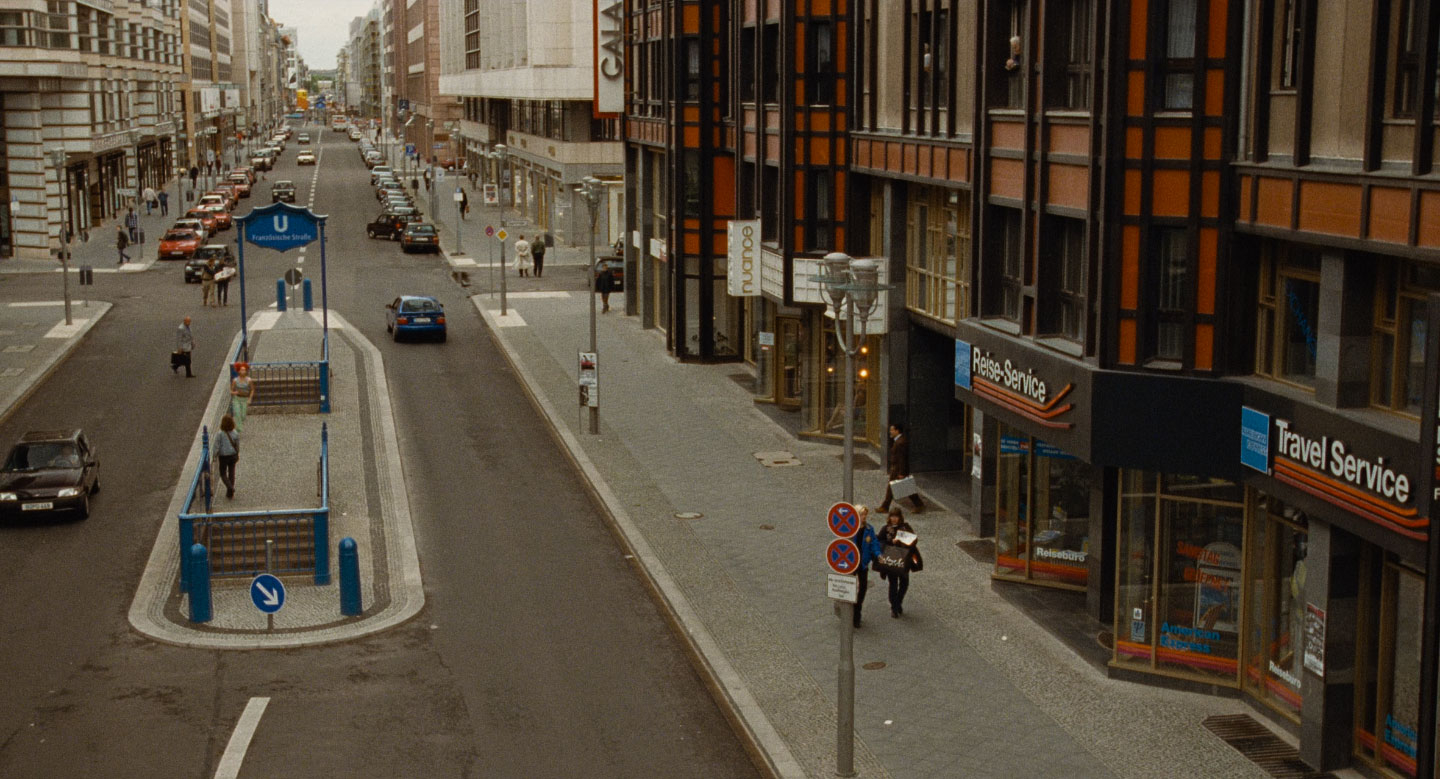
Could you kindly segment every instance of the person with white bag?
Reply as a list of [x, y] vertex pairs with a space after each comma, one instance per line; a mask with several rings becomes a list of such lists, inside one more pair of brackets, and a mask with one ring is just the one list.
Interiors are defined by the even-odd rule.
[[915, 512], [923, 512], [925, 507], [910, 471], [908, 453], [908, 438], [904, 435], [902, 425], [892, 423], [889, 427], [888, 483], [885, 497], [879, 507], [882, 512], [888, 511], [892, 501], [897, 498], [909, 498]]

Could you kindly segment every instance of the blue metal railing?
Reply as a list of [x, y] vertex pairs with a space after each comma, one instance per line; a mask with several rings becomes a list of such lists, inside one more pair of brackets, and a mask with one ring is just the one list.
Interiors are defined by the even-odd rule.
[[[328, 329], [322, 335], [322, 355], [319, 361], [277, 362], [248, 362], [252, 379], [258, 382], [257, 405], [302, 405], [319, 402], [319, 413], [330, 413], [330, 353]], [[248, 346], [243, 340], [237, 348], [230, 365], [231, 379], [236, 375], [235, 364], [244, 361]], [[316, 390], [311, 390], [312, 383]]]
[[315, 585], [330, 584], [329, 547], [329, 477], [328, 426], [322, 423], [320, 455], [317, 464], [317, 496], [320, 500], [320, 507], [253, 511], [213, 512], [214, 483], [208, 426], [202, 429], [202, 458], [191, 480], [183, 510], [179, 515], [178, 541], [181, 553], [180, 582], [183, 590], [187, 585], [188, 570], [184, 564], [185, 552], [197, 541], [206, 545], [210, 553], [212, 576], [247, 576], [266, 572], [265, 541], [304, 538], [309, 541], [292, 550], [290, 544], [277, 544], [278, 559], [272, 561], [274, 573], [299, 573], [313, 570]]

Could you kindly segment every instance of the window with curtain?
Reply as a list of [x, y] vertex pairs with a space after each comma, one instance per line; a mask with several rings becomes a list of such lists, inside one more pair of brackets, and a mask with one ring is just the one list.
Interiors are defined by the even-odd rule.
[[1372, 364], [1371, 396], [1373, 405], [1418, 417], [1422, 399], [1427, 332], [1425, 297], [1430, 293], [1440, 291], [1440, 270], [1433, 267], [1386, 258], [1376, 258], [1377, 278], [1371, 354]]
[[1163, 110], [1191, 110], [1194, 100], [1194, 69], [1197, 45], [1196, 34], [1197, 12], [1197, 0], [1169, 0], [1166, 11], [1165, 46], [1165, 70], [1162, 97]]

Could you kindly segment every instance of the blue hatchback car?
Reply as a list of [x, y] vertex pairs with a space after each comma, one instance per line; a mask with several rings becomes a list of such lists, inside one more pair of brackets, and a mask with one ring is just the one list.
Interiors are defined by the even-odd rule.
[[387, 332], [391, 333], [395, 341], [399, 341], [402, 335], [416, 335], [431, 336], [442, 342], [446, 341], [446, 321], [443, 307], [439, 301], [433, 297], [402, 295], [386, 306]]

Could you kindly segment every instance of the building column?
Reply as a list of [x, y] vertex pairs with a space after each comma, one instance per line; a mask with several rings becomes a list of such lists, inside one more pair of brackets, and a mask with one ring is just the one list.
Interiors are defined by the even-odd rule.
[[972, 420], [972, 436], [979, 435], [981, 439], [981, 447], [979, 453], [971, 452], [982, 460], [978, 477], [972, 462], [969, 516], [972, 532], [980, 538], [994, 537], [996, 524], [996, 485], [999, 439], [997, 422], [977, 409], [971, 408]]
[[1317, 605], [1324, 609], [1325, 619], [1323, 676], [1307, 669], [1302, 674], [1302, 716], [1299, 751], [1302, 759], [1315, 770], [1328, 771], [1350, 765], [1353, 746], [1354, 686], [1357, 657], [1354, 637], [1358, 626], [1359, 577], [1361, 540], [1349, 533], [1324, 522], [1311, 520], [1309, 527], [1306, 562], [1305, 599], [1307, 607]]
[[1322, 256], [1317, 342], [1316, 401], [1339, 408], [1368, 406], [1370, 399], [1374, 271], [1373, 262], [1348, 261], [1345, 252], [1327, 251]]

